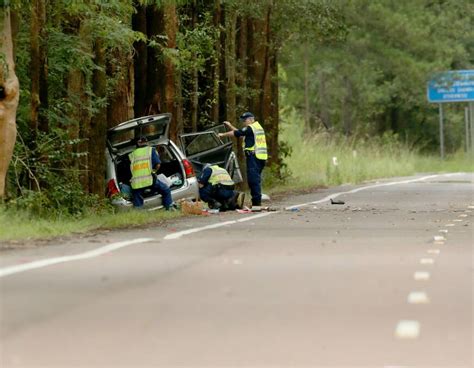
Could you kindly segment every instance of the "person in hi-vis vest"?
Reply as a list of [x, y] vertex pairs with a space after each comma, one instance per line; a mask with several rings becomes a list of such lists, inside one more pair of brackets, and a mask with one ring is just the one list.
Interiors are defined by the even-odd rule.
[[153, 171], [159, 170], [161, 163], [159, 156], [155, 148], [148, 146], [148, 142], [146, 137], [140, 137], [136, 143], [137, 148], [129, 154], [131, 175], [132, 174], [131, 182], [133, 201], [134, 207], [139, 208], [143, 206], [144, 203], [143, 196], [144, 189], [151, 188], [161, 194], [162, 198], [162, 203], [166, 210], [173, 209], [173, 203], [170, 189], [166, 184], [159, 181]]
[[267, 159], [268, 155], [264, 129], [255, 118], [251, 112], [246, 112], [241, 115], [239, 120], [244, 124], [244, 128], [240, 129], [235, 128], [230, 122], [226, 121], [223, 122], [231, 131], [224, 133], [219, 133], [219, 137], [229, 136], [244, 137], [243, 144], [243, 148], [246, 156], [247, 176], [248, 185], [250, 189], [252, 200], [252, 206], [260, 206], [262, 197], [261, 190], [261, 175]]
[[210, 209], [219, 209], [222, 211], [239, 209], [243, 208], [245, 197], [245, 193], [236, 191], [234, 183], [228, 172], [223, 168], [216, 165], [206, 164], [198, 178], [200, 199], [207, 203]]

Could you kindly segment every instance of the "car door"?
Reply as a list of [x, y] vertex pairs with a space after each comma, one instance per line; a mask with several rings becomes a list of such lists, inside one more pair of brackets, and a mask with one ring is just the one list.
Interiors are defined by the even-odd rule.
[[183, 151], [193, 166], [197, 175], [199, 176], [204, 165], [208, 163], [218, 165], [226, 169], [233, 179], [236, 184], [242, 181], [242, 177], [236, 156], [232, 149], [232, 141], [229, 139], [223, 139], [219, 138], [216, 132], [222, 129], [218, 128], [212, 128], [203, 132], [184, 134], [179, 136], [180, 141]]

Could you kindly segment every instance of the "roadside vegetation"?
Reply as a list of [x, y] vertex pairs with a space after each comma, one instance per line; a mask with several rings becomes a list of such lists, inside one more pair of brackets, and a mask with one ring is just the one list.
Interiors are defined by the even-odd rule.
[[380, 136], [369, 136], [365, 135], [348, 137], [336, 132], [330, 133], [325, 131], [315, 132], [308, 132], [305, 128], [303, 119], [293, 112], [283, 120], [281, 136], [286, 146], [290, 147], [291, 154], [283, 159], [286, 177], [284, 181], [275, 181], [273, 176], [266, 176], [266, 188], [269, 193], [279, 192], [290, 189], [305, 189], [324, 186], [331, 186], [343, 184], [357, 184], [374, 179], [407, 176], [421, 173], [474, 172], [474, 160], [471, 154], [461, 149], [448, 155], [445, 159], [441, 160], [437, 152], [425, 153], [403, 141], [395, 133], [387, 132]]

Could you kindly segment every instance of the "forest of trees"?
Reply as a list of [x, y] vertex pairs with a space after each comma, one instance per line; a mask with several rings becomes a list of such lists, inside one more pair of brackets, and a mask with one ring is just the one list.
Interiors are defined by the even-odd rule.
[[[35, 201], [66, 205], [71, 212], [80, 211], [86, 193], [104, 196], [105, 149], [107, 129], [132, 118], [162, 112], [172, 112], [171, 138], [183, 132], [197, 131], [226, 120], [235, 122], [242, 111], [253, 111], [265, 128], [270, 152], [270, 165], [279, 166], [282, 154], [279, 139], [280, 112], [289, 107], [296, 109], [304, 119], [309, 130], [325, 129], [346, 134], [381, 134], [389, 130], [406, 137], [414, 144], [425, 144], [428, 148], [436, 145], [436, 131], [431, 128], [437, 115], [425, 100], [425, 84], [430, 75], [437, 71], [472, 68], [474, 61], [473, 2], [468, 0], [256, 0], [4, 0], [1, 13], [3, 34], [2, 51], [11, 31], [12, 52], [20, 87], [20, 98], [16, 115], [17, 138], [6, 181], [8, 198], [30, 197]], [[8, 140], [3, 121], [0, 140], [3, 150], [15, 135], [11, 128]], [[453, 150], [459, 145], [460, 135], [454, 131], [450, 134]], [[3, 151], [0, 162], [0, 170], [9, 157]], [[3, 64], [8, 65], [8, 52], [3, 51]], [[5, 86], [5, 71], [0, 81]]]

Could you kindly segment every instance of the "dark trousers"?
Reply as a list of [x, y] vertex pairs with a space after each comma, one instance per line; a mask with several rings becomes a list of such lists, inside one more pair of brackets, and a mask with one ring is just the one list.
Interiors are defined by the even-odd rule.
[[235, 190], [223, 187], [219, 185], [212, 185], [208, 183], [208, 184], [203, 187], [199, 189], [200, 198], [205, 202], [210, 203], [208, 202], [216, 201], [222, 204], [224, 209], [235, 209], [233, 208], [228, 208], [230, 203], [229, 202], [233, 199], [236, 194]]
[[265, 160], [261, 160], [256, 158], [255, 154], [246, 154], [247, 176], [248, 185], [250, 189], [252, 200], [252, 205], [257, 206], [261, 206], [261, 199], [262, 195], [261, 190], [261, 175], [266, 162]]
[[157, 191], [162, 197], [162, 205], [167, 209], [171, 207], [172, 201], [171, 192], [168, 186], [158, 180], [154, 176], [154, 181], [152, 186], [138, 189], [132, 189], [133, 201], [133, 205], [136, 207], [142, 207], [144, 203], [143, 196], [142, 197], [144, 189], [152, 188], [152, 190]]

